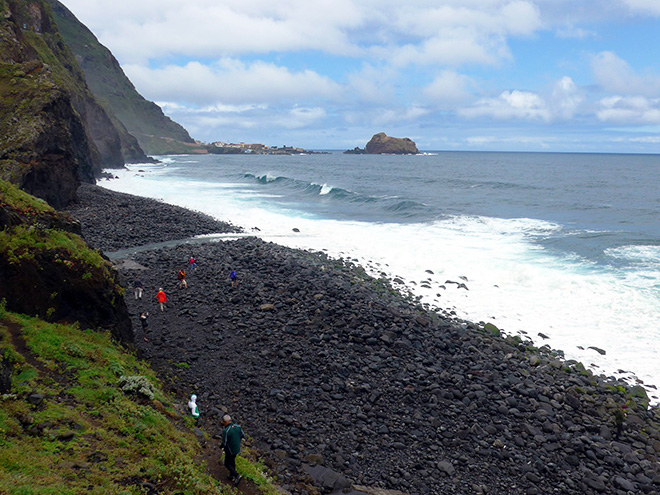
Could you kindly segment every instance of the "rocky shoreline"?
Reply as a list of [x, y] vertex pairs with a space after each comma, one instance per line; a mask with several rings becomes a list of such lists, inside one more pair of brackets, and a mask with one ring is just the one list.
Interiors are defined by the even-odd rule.
[[[388, 281], [373, 279], [348, 261], [331, 259], [324, 254], [294, 250], [253, 238], [136, 252], [120, 271], [125, 288], [137, 277], [144, 283], [145, 295], [137, 302], [129, 289], [125, 298], [134, 323], [138, 350], [181, 400], [196, 392], [207, 432], [218, 434], [221, 411], [228, 410], [243, 426], [255, 446], [267, 456], [281, 486], [295, 494], [337, 492], [354, 484], [420, 495], [443, 494], [592, 494], [660, 493], [660, 411], [647, 408], [643, 389], [594, 375], [577, 362], [567, 362], [516, 337], [501, 337], [496, 328], [459, 320], [443, 312], [430, 312], [392, 289]], [[236, 232], [238, 228], [178, 207], [85, 185], [79, 193], [81, 204], [69, 212], [81, 221], [83, 235], [93, 246], [108, 251], [211, 232]], [[199, 267], [188, 275], [188, 289], [179, 289], [175, 275], [193, 254]], [[620, 439], [615, 440], [614, 412], [627, 404], [627, 418]], [[159, 311], [154, 294], [162, 286], [170, 298], [165, 312]], [[150, 311], [149, 327], [142, 333], [138, 317], [142, 311]], [[228, 273], [236, 269], [240, 282], [233, 288]]]

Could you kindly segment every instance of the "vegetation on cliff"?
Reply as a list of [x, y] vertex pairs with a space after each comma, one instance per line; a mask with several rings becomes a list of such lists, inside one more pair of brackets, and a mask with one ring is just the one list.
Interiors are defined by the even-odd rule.
[[71, 102], [82, 121], [89, 144], [93, 169], [89, 171], [83, 168], [80, 172], [83, 180], [92, 181], [94, 174], [98, 174], [103, 167], [119, 167], [123, 165], [119, 136], [117, 131], [104, 110], [97, 102], [86, 84], [85, 77], [74, 56], [60, 35], [49, 4], [43, 0], [38, 1], [2, 0], [5, 4], [3, 21], [10, 36], [3, 38], [3, 44], [25, 45], [23, 56], [6, 56], [6, 63], [22, 63], [26, 61], [38, 61], [49, 68], [52, 76], [52, 82], [69, 95]]
[[[86, 27], [63, 5], [57, 0], [49, 0], [62, 36], [75, 55], [86, 77], [87, 83], [94, 94], [111, 116], [123, 124], [130, 134], [136, 138], [141, 148], [150, 154], [189, 153], [196, 143], [184, 128], [163, 114], [162, 110], [156, 104], [143, 98], [123, 72], [118, 62], [109, 50], [101, 44], [90, 30]], [[131, 143], [129, 137], [121, 136], [127, 161], [136, 161], [130, 151]]]
[[[83, 127], [70, 102], [69, 95], [56, 84], [50, 69], [37, 60], [28, 60], [22, 63], [7, 63], [0, 55], [0, 179], [8, 180], [29, 192], [44, 199], [55, 206], [63, 206], [75, 199], [75, 192], [80, 182], [79, 176], [90, 178], [92, 173], [90, 153]], [[0, 23], [0, 40], [6, 40], [11, 33], [6, 24]], [[6, 44], [0, 41], [0, 54]], [[24, 47], [18, 46], [15, 50], [19, 51]]]
[[108, 261], [101, 256], [100, 252], [90, 249], [75, 231], [79, 231], [79, 225], [51, 208], [43, 202], [31, 197], [7, 182], [0, 181], [0, 237], [0, 299], [5, 299], [8, 308], [14, 311], [38, 316], [49, 321], [78, 321], [83, 327], [109, 329], [116, 338], [126, 342], [133, 341], [132, 327], [123, 298], [123, 290], [117, 282], [117, 274]]
[[0, 0], [0, 179], [9, 180], [28, 192], [46, 200], [55, 207], [61, 207], [75, 200], [75, 192], [81, 181], [92, 182], [103, 166], [123, 166], [117, 133], [103, 110], [95, 101], [73, 56], [59, 36], [48, 5], [43, 1]]

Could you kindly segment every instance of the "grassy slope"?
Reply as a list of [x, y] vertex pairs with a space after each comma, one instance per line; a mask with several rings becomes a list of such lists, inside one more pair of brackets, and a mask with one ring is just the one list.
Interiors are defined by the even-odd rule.
[[[159, 389], [157, 379], [146, 366], [113, 345], [108, 335], [89, 331], [80, 331], [77, 327], [49, 324], [39, 320], [4, 312], [0, 325], [0, 338], [13, 367], [13, 394], [3, 397], [0, 406], [0, 490], [4, 493], [141, 493], [140, 485], [144, 480], [157, 485], [165, 492], [180, 491], [187, 493], [226, 493], [194, 461], [198, 446], [187, 422], [178, 416], [167, 403], [167, 399]], [[124, 376], [131, 377], [140, 376], [147, 385], [144, 392], [124, 393], [120, 384]], [[34, 392], [45, 395], [43, 403], [35, 407], [25, 397]], [[21, 338], [25, 341], [24, 353], [19, 352]]]
[[[201, 447], [192, 430], [192, 420], [176, 411], [161, 389], [153, 371], [129, 352], [113, 343], [109, 334], [80, 329], [77, 325], [60, 325], [8, 312], [0, 302], [0, 365], [7, 361], [11, 366], [11, 394], [0, 397], [0, 493], [17, 494], [64, 494], [87, 493], [110, 494], [139, 494], [144, 481], [158, 487], [159, 493], [211, 494], [231, 494], [236, 492], [208, 476], [202, 463], [195, 461]], [[74, 265], [83, 264], [90, 270], [95, 266], [102, 270], [107, 268], [107, 262], [95, 251], [88, 248], [78, 236], [55, 229], [30, 228], [29, 223], [57, 213], [44, 202], [26, 194], [10, 184], [0, 182], [0, 208], [9, 207], [27, 223], [0, 231], [0, 257], [17, 260], [54, 247], [67, 252], [66, 260]], [[263, 494], [275, 493], [259, 465], [243, 459], [238, 467], [246, 477], [259, 485]], [[28, 399], [34, 392], [44, 396], [44, 402], [35, 406]], [[39, 239], [32, 238], [40, 231]]]

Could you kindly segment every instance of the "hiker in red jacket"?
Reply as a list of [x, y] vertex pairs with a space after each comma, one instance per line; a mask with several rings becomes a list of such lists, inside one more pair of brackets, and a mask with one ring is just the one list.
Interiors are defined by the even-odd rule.
[[163, 288], [159, 288], [159, 290], [156, 296], [162, 313], [164, 310], [164, 306], [167, 301], [167, 298], [165, 293], [163, 290]]

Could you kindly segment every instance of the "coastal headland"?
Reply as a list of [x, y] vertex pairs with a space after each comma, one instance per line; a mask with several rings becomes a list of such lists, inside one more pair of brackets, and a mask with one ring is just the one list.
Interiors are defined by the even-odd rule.
[[[213, 436], [221, 431], [220, 416], [229, 410], [267, 459], [282, 488], [296, 494], [337, 493], [352, 486], [368, 486], [410, 494], [619, 494], [660, 492], [660, 411], [649, 406], [644, 389], [593, 374], [578, 362], [563, 361], [548, 349], [539, 349], [517, 337], [500, 335], [494, 326], [462, 321], [443, 311], [430, 311], [393, 289], [387, 279], [374, 279], [348, 260], [331, 259], [323, 253], [294, 250], [251, 237], [203, 244], [184, 242], [191, 235], [212, 232], [236, 232], [237, 228], [194, 212], [84, 184], [79, 192], [80, 203], [68, 212], [81, 221], [84, 239], [113, 258], [119, 270], [134, 328], [139, 328], [139, 314], [147, 310], [151, 314], [146, 331], [135, 330], [138, 353], [155, 368], [170, 391], [182, 400], [196, 392], [202, 414], [202, 427]], [[199, 267], [187, 275], [188, 289], [179, 289], [175, 273], [194, 255]], [[146, 248], [115, 260], [112, 251], [178, 239], [169, 247]], [[137, 277], [145, 284], [143, 300], [135, 300], [129, 287]], [[170, 299], [164, 312], [159, 311], [154, 294], [162, 286]], [[626, 414], [619, 439], [615, 417], [617, 410]], [[238, 273], [238, 285], [233, 287], [228, 275], [232, 269]]]

